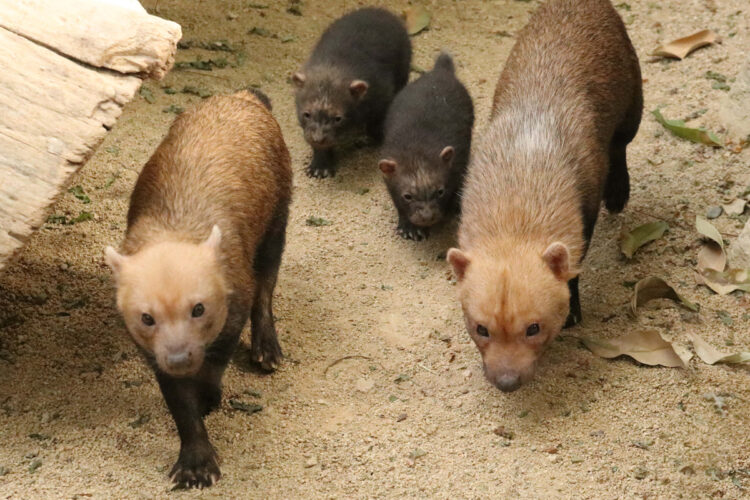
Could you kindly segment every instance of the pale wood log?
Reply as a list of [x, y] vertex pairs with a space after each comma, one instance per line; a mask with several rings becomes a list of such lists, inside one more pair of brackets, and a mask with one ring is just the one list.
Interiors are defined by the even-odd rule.
[[[109, 46], [102, 48], [108, 55], [99, 59], [78, 57], [50, 43], [38, 43], [44, 36], [33, 37], [24, 29], [11, 30], [0, 27], [0, 117], [0, 271], [8, 259], [46, 219], [48, 208], [66, 186], [71, 175], [84, 164], [120, 115], [125, 104], [134, 98], [146, 74], [160, 75], [171, 67], [180, 33], [179, 25], [176, 33], [171, 24], [154, 23], [135, 0], [100, 0], [101, 4], [115, 4], [99, 8], [114, 7], [115, 19], [123, 15], [122, 9], [136, 13], [144, 23], [133, 31], [154, 30], [144, 40], [165, 39], [169, 51], [146, 49], [144, 57], [125, 51], [120, 61], [135, 61], [131, 70], [139, 75], [127, 75], [105, 69], [92, 68], [91, 61], [117, 61]], [[94, 1], [65, 0], [58, 3], [64, 5], [69, 19], [79, 19], [80, 12], [72, 14], [75, 4]], [[7, 5], [16, 1], [0, 0], [0, 26], [7, 23]], [[33, 0], [19, 0], [27, 9], [31, 4], [51, 3]], [[35, 21], [44, 25], [44, 16], [37, 13]], [[73, 33], [73, 27], [67, 26], [68, 33]]]
[[0, 0], [0, 26], [10, 31], [48, 47], [73, 59], [98, 67], [106, 68], [123, 73], [143, 73], [157, 79], [162, 78], [173, 65], [176, 45], [181, 36], [181, 29], [178, 24], [148, 14], [136, 0]]

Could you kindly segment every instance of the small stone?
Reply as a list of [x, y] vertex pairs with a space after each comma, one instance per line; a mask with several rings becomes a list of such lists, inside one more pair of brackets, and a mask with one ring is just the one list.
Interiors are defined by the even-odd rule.
[[470, 369], [468, 369], [463, 372], [463, 377], [467, 379], [471, 377], [472, 375], [472, 373]]
[[69, 265], [67, 263], [63, 263], [59, 265], [59, 269], [62, 271], [67, 271], [69, 269]]
[[372, 380], [362, 378], [355, 381], [355, 386], [356, 390], [360, 392], [365, 393], [369, 392], [374, 386], [374, 381]]
[[575, 464], [580, 463], [582, 463], [584, 459], [582, 457], [578, 456], [573, 456], [575, 457], [571, 457], [571, 463]]
[[686, 475], [695, 475], [695, 471], [693, 467], [688, 465], [681, 468], [679, 471], [680, 472]]
[[37, 458], [35, 458], [30, 462], [29, 469], [28, 469], [30, 473], [34, 473], [42, 464], [42, 460]]
[[506, 439], [511, 440], [513, 439], [514, 435], [513, 431], [507, 430], [503, 425], [496, 427], [493, 431], [495, 434]]
[[0, 466], [0, 477], [5, 475], [8, 474], [9, 470], [9, 469], [3, 466]]
[[396, 419], [396, 422], [401, 422], [407, 419], [407, 414], [405, 413], [401, 413], [401, 415], [400, 413]]
[[712, 206], [707, 209], [706, 214], [707, 219], [715, 219], [719, 217], [722, 213], [723, 210], [721, 206]]
[[642, 467], [637, 467], [634, 471], [634, 477], [639, 480], [645, 479], [646, 478], [648, 474], [648, 470]]
[[552, 446], [541, 450], [544, 452], [550, 454], [557, 454], [559, 450], [557, 446]]
[[316, 457], [312, 457], [308, 459], [307, 459], [304, 466], [306, 467], [304, 468], [309, 468], [313, 467], [318, 464]]

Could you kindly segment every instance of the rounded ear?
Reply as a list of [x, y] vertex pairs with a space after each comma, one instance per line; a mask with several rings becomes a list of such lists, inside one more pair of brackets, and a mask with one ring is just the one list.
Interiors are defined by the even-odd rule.
[[457, 248], [451, 248], [447, 253], [446, 258], [453, 268], [453, 270], [457, 277], [458, 281], [462, 281], [470, 261], [469, 255]]
[[564, 243], [558, 242], [554, 242], [546, 249], [542, 256], [543, 259], [558, 280], [567, 281], [573, 278], [577, 273], [571, 268], [570, 259], [570, 253], [568, 248]]
[[379, 161], [379, 167], [383, 174], [388, 175], [392, 175], [395, 171], [397, 165], [395, 161], [390, 159], [383, 159]]
[[450, 163], [453, 158], [454, 154], [454, 150], [453, 146], [448, 146], [444, 147], [440, 154], [441, 159], [446, 163]]
[[298, 88], [302, 88], [304, 85], [306, 80], [306, 76], [301, 72], [296, 72], [292, 74], [292, 81], [294, 85]]
[[350, 92], [352, 96], [356, 99], [361, 99], [366, 93], [369, 87], [368, 83], [362, 80], [353, 80], [350, 84]]
[[109, 266], [116, 279], [121, 272], [122, 266], [125, 261], [128, 258], [119, 253], [111, 246], [107, 246], [105, 249], [104, 254], [106, 264]]
[[214, 225], [209, 236], [203, 243], [203, 245], [211, 248], [215, 250], [218, 249], [221, 242], [222, 233], [218, 225]]

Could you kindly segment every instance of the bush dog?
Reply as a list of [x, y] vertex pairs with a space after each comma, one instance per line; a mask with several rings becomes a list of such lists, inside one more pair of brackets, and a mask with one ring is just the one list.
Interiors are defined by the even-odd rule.
[[642, 114], [641, 74], [637, 57], [620, 18], [608, 0], [552, 0], [540, 6], [518, 38], [496, 86], [490, 121], [472, 156], [464, 189], [458, 248], [450, 249], [447, 257], [457, 277], [459, 294], [467, 328], [481, 353], [486, 377], [502, 391], [513, 391], [532, 377], [535, 365], [544, 348], [563, 328], [581, 321], [578, 287], [579, 264], [587, 251], [602, 200], [610, 212], [621, 212], [629, 198], [629, 181], [625, 149], [637, 132]]
[[344, 134], [364, 128], [367, 134], [377, 142], [382, 140], [384, 119], [389, 105], [398, 91], [406, 85], [409, 76], [411, 56], [411, 43], [403, 22], [390, 12], [377, 8], [363, 8], [349, 13], [335, 21], [325, 30], [302, 69], [291, 76], [296, 89], [295, 99], [299, 123], [303, 129], [305, 140], [313, 147], [313, 158], [306, 171], [309, 176], [320, 178], [335, 176], [334, 149]]
[[244, 91], [232, 95], [210, 97], [198, 107], [180, 115], [142, 170], [131, 196], [127, 230], [120, 254], [110, 246], [104, 252], [117, 284], [117, 306], [133, 339], [152, 366], [163, 395], [176, 424], [181, 442], [179, 457], [169, 476], [175, 487], [202, 487], [212, 485], [220, 476], [216, 453], [209, 440], [202, 418], [220, 404], [222, 375], [249, 315], [252, 329], [251, 358], [266, 370], [274, 370], [281, 356], [272, 314], [272, 296], [283, 251], [292, 177], [289, 155], [278, 125], [266, 106], [267, 98]]
[[406, 239], [420, 240], [429, 236], [429, 228], [444, 219], [446, 214], [458, 212], [459, 196], [469, 158], [474, 117], [472, 101], [466, 89], [456, 77], [452, 58], [443, 52], [437, 58], [433, 69], [408, 85], [398, 93], [390, 107], [385, 121], [385, 137], [379, 165], [399, 216], [397, 232]]

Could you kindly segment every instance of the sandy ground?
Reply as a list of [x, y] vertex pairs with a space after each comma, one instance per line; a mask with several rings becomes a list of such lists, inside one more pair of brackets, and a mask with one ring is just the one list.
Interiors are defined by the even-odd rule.
[[[301, 173], [310, 155], [296, 123], [287, 75], [301, 63], [323, 27], [354, 5], [341, 0], [302, 3], [302, 17], [286, 12], [287, 2], [262, 1], [262, 10], [246, 0], [146, 0], [149, 11], [181, 23], [187, 40], [225, 40], [244, 49], [247, 57], [242, 65], [207, 72], [174, 70], [161, 84], [148, 83], [156, 102], [138, 98], [126, 110], [97, 153], [73, 180], [91, 197], [88, 205], [66, 192], [51, 213], [71, 217], [90, 211], [95, 219], [71, 225], [45, 224], [0, 280], [0, 498], [166, 498], [167, 473], [178, 453], [178, 438], [156, 384], [128, 338], [114, 308], [112, 282], [101, 258], [103, 246], [121, 241], [129, 195], [140, 168], [166, 132], [174, 114], [161, 111], [170, 105], [194, 106], [201, 97], [163, 92], [159, 85], [178, 89], [193, 84], [221, 94], [255, 83], [270, 95], [294, 161], [295, 196], [276, 302], [279, 336], [288, 359], [276, 374], [264, 377], [231, 365], [227, 373], [222, 407], [207, 419], [208, 431], [222, 459], [223, 479], [209, 491], [172, 494], [182, 497], [271, 498], [671, 498], [742, 497], [750, 487], [750, 371], [742, 366], [710, 366], [694, 361], [688, 369], [649, 368], [626, 359], [600, 360], [571, 338], [552, 343], [532, 384], [513, 394], [501, 394], [483, 379], [479, 356], [464, 329], [451, 275], [442, 255], [454, 242], [455, 224], [450, 224], [423, 243], [403, 241], [394, 234], [396, 216], [376, 168], [377, 152], [365, 147], [349, 154], [335, 180], [311, 180]], [[629, 152], [633, 191], [629, 207], [619, 217], [602, 214], [581, 280], [584, 323], [567, 334], [607, 338], [649, 325], [681, 341], [692, 330], [724, 350], [750, 350], [750, 300], [743, 294], [720, 297], [695, 284], [692, 273], [698, 242], [693, 226], [694, 215], [743, 192], [749, 183], [750, 152], [714, 150], [674, 138], [647, 114]], [[733, 78], [739, 75], [750, 49], [748, 26], [750, 7], [744, 0], [630, 0], [619, 8], [642, 61], [647, 112], [661, 105], [666, 116], [677, 119], [708, 109], [689, 123], [723, 131], [719, 108], [726, 93], [703, 76], [708, 69]], [[414, 64], [428, 69], [439, 48], [450, 49], [476, 104], [479, 134], [486, 121], [495, 80], [514, 40], [512, 36], [522, 27], [537, 2], [464, 0], [427, 3], [434, 16], [430, 29], [414, 38]], [[702, 307], [695, 315], [664, 301], [651, 304], [635, 320], [626, 314], [632, 290], [623, 284], [650, 275], [662, 275]], [[697, 51], [684, 61], [648, 61], [657, 44], [709, 27], [724, 36], [724, 43]], [[619, 231], [657, 218], [669, 222], [670, 231], [627, 263], [618, 252]], [[179, 52], [178, 60], [226, 56], [233, 63], [236, 55], [192, 49]], [[732, 240], [745, 220], [721, 216], [715, 223]], [[264, 405], [261, 412], [250, 415], [231, 408], [229, 399]], [[304, 223], [310, 215], [330, 220], [331, 226], [313, 227]], [[406, 1], [374, 2], [401, 11]], [[260, 27], [276, 37], [247, 34], [252, 27]], [[717, 409], [710, 394], [723, 398], [724, 409]], [[731, 326], [722, 321], [718, 311], [729, 313]]]

